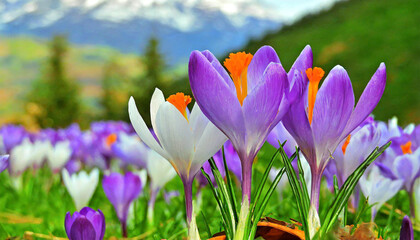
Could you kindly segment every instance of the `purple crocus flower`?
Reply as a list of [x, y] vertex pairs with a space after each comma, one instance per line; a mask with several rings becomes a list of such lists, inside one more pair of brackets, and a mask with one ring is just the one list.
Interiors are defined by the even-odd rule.
[[4, 155], [0, 156], [0, 173], [4, 171], [4, 170], [8, 168], [9, 162], [9, 155]]
[[404, 189], [409, 193], [411, 206], [411, 215], [414, 216], [415, 210], [413, 193], [414, 195], [413, 187], [416, 179], [420, 177], [420, 124], [409, 134], [403, 133], [402, 136], [391, 138], [391, 146], [386, 151], [386, 156], [377, 163], [384, 175], [392, 179], [400, 179], [404, 181]]
[[318, 92], [318, 85], [324, 73], [321, 68], [308, 68], [305, 75], [300, 79], [303, 89], [299, 92], [303, 94], [292, 105], [289, 112], [283, 117], [283, 123], [288, 131], [293, 136], [311, 167], [312, 176], [311, 195], [311, 203], [317, 210], [319, 205], [319, 193], [322, 174], [330, 159], [332, 154], [340, 143], [357, 127], [368, 117], [379, 101], [384, 91], [386, 80], [386, 69], [385, 64], [381, 63], [378, 69], [373, 76], [362, 94], [356, 106], [354, 107], [355, 100], [351, 82], [346, 70], [342, 66], [337, 66], [332, 69], [324, 81]]
[[242, 167], [242, 191], [243, 203], [246, 199], [250, 203], [252, 166], [255, 157], [265, 141], [272, 128], [278, 123], [289, 108], [288, 98], [292, 96], [289, 92], [289, 86], [288, 77], [274, 49], [268, 46], [263, 46], [254, 55], [242, 53], [231, 54], [224, 64], [230, 73], [230, 76], [215, 57], [208, 51], [193, 51], [190, 57], [189, 66], [189, 75], [191, 88], [197, 103], [203, 111], [204, 115], [230, 139], [241, 161]]
[[103, 214], [100, 210], [96, 211], [88, 207], [84, 207], [80, 212], [74, 212], [72, 216], [70, 212], [66, 213], [65, 222], [65, 227], [66, 233], [69, 239], [70, 240], [102, 240], [104, 236], [106, 226], [105, 222], [105, 218]]
[[6, 153], [10, 153], [10, 152], [13, 148], [21, 143], [25, 138], [29, 137], [29, 135], [26, 131], [23, 126], [9, 125], [5, 125], [0, 129], [0, 133], [1, 139], [3, 143], [4, 150]]
[[365, 172], [363, 176], [360, 178], [359, 183], [360, 188], [363, 194], [368, 200], [368, 204], [372, 206], [371, 209], [371, 217], [372, 221], [373, 221], [377, 213], [383, 204], [397, 194], [401, 188], [403, 184], [403, 180], [395, 180], [388, 178], [381, 174], [380, 170], [376, 165], [372, 165], [370, 171]]
[[369, 155], [379, 144], [381, 137], [381, 132], [377, 129], [377, 124], [372, 118], [368, 118], [361, 126], [357, 128], [344, 140], [340, 143], [336, 150], [333, 154], [333, 161], [335, 164], [335, 174], [337, 177], [339, 187], [341, 187], [347, 179], [356, 169]]
[[407, 216], [406, 215], [403, 219], [400, 232], [400, 240], [414, 240], [414, 234], [412, 224], [410, 218]]
[[121, 223], [123, 237], [127, 237], [127, 220], [129, 208], [132, 202], [138, 197], [142, 190], [142, 184], [140, 178], [136, 175], [128, 171], [124, 176], [118, 173], [112, 173], [108, 176], [105, 176], [102, 182], [102, 184], [105, 194], [114, 207], [117, 215]]
[[148, 155], [149, 148], [141, 141], [137, 135], [129, 135], [121, 131], [118, 135], [116, 142], [112, 144], [111, 148], [115, 156], [122, 160], [123, 165], [133, 165], [139, 168], [145, 168], [147, 163], [146, 163]]

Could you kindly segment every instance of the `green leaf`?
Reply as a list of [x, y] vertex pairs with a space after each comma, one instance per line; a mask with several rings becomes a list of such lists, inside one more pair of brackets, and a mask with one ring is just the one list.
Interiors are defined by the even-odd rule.
[[[294, 155], [289, 159], [286, 154], [283, 148], [280, 143], [280, 152], [285, 168], [289, 183], [296, 199], [297, 206], [298, 210], [302, 223], [303, 229], [304, 227], [306, 239], [310, 239], [309, 236], [308, 220], [309, 204], [310, 200], [307, 193], [306, 189], [304, 190], [302, 186], [307, 186], [301, 184], [297, 177], [296, 173], [291, 163], [295, 157], [299, 154], [297, 150]], [[300, 175], [303, 176], [303, 174]], [[306, 191], [306, 193], [303, 192]]]
[[223, 225], [225, 230], [226, 236], [229, 240], [233, 235], [233, 232], [231, 227], [229, 223], [230, 223], [229, 219], [227, 217], [228, 214], [225, 208], [225, 203], [223, 202], [222, 204], [222, 200], [224, 200], [219, 196], [220, 194], [216, 188], [214, 186], [209, 175], [205, 172], [203, 168], [201, 168], [201, 170], [203, 174], [206, 178], [208, 182], [210, 187], [219, 207], [220, 212], [223, 220]]
[[237, 225], [238, 221], [238, 218], [237, 205], [234, 188], [233, 185], [231, 176], [230, 176], [228, 167], [224, 151], [224, 147], [222, 147], [222, 153], [223, 159], [226, 175], [226, 179], [228, 187], [228, 191], [231, 204], [232, 205], [235, 222]]
[[209, 224], [208, 223], [207, 219], [204, 214], [202, 210], [201, 213], [201, 214], [204, 220], [205, 226], [206, 227], [206, 231], [208, 235], [209, 238], [213, 236], [212, 235]]
[[368, 167], [375, 159], [381, 155], [390, 144], [392, 142], [388, 142], [388, 143], [381, 147], [375, 149], [359, 167], [350, 175], [341, 188], [339, 192], [336, 196], [327, 213], [324, 219], [324, 223], [320, 229], [320, 234], [321, 238], [326, 232], [330, 231], [337, 219], [340, 212], [345, 206], [360, 178]]
[[232, 203], [230, 200], [231, 198], [225, 183], [215, 163], [213, 158], [212, 157], [209, 161], [211, 168], [213, 174], [218, 187], [217, 190], [218, 190], [220, 194], [219, 195], [224, 203], [225, 210], [228, 215], [226, 216], [229, 222], [227, 223], [232, 230], [233, 234], [235, 231], [236, 227], [235, 214], [233, 210]]

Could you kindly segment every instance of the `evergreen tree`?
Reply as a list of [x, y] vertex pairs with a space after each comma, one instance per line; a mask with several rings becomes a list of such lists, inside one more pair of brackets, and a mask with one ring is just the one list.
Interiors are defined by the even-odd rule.
[[138, 107], [140, 113], [143, 118], [150, 127], [150, 99], [156, 87], [160, 89], [165, 92], [166, 85], [164, 79], [164, 74], [165, 62], [162, 56], [159, 52], [159, 42], [157, 38], [152, 37], [147, 44], [144, 56], [144, 60], [142, 61], [144, 65], [144, 74], [140, 77], [134, 80], [131, 94], [134, 98]]
[[80, 112], [79, 85], [75, 81], [68, 78], [66, 74], [65, 58], [68, 48], [67, 37], [60, 35], [54, 36], [50, 44], [50, 55], [47, 62], [45, 71], [41, 78], [35, 81], [32, 89], [28, 96], [28, 99], [33, 107], [35, 104], [40, 110], [35, 117], [40, 127], [64, 127], [78, 120]]
[[103, 118], [109, 120], [128, 120], [127, 103], [128, 96], [124, 88], [125, 83], [126, 75], [124, 71], [116, 58], [112, 58], [105, 66], [103, 75], [102, 84], [103, 93], [101, 103], [104, 109]]

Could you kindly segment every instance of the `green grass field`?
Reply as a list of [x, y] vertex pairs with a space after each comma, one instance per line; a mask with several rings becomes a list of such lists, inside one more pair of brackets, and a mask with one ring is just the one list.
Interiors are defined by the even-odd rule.
[[[19, 191], [13, 187], [13, 182], [6, 172], [0, 173], [0, 240], [9, 237], [17, 237], [9, 239], [21, 239], [26, 231], [49, 236], [66, 237], [64, 226], [64, 218], [67, 211], [76, 211], [71, 198], [61, 180], [59, 175], [52, 175], [47, 166], [37, 172], [27, 171], [22, 177], [23, 188]], [[153, 225], [148, 225], [146, 218], [148, 195], [148, 186], [144, 189], [138, 200], [134, 202], [128, 229], [129, 237], [136, 239], [184, 239], [187, 233], [185, 221], [185, 210], [182, 189], [180, 178], [176, 177], [164, 187], [164, 191], [180, 190], [180, 196], [172, 198], [169, 205], [165, 202], [161, 192], [158, 198], [155, 209], [155, 220]], [[403, 214], [409, 212], [408, 195], [402, 191], [387, 203], [393, 205], [393, 212], [389, 207], [383, 206], [375, 219], [377, 226], [377, 232], [387, 239], [398, 239]], [[209, 237], [208, 226], [212, 235], [222, 230], [221, 216], [218, 211], [217, 204], [208, 186], [203, 189], [201, 207], [197, 214], [197, 223], [202, 239]], [[276, 219], [290, 222], [290, 219], [300, 220], [296, 205], [296, 201], [290, 187], [286, 186], [280, 200], [279, 195], [276, 191], [269, 202], [263, 216], [268, 216]], [[107, 200], [100, 183], [89, 205], [89, 206], [96, 209], [101, 209], [105, 215], [107, 228], [105, 235], [106, 240], [112, 237], [122, 237], [119, 222], [111, 203]], [[275, 151], [270, 145], [266, 144], [258, 155], [258, 159], [253, 169], [253, 191], [255, 191], [268, 162]], [[320, 216], [324, 215], [332, 201], [333, 194], [324, 186], [321, 193]], [[358, 213], [348, 213], [348, 224], [353, 224]], [[363, 222], [370, 222], [370, 210], [361, 214]], [[415, 225], [415, 236], [420, 237], [419, 225]], [[240, 200], [240, 186], [236, 185], [237, 199]], [[280, 167], [280, 159], [274, 165]], [[49, 238], [35, 238], [33, 239], [49, 239]], [[197, 189], [195, 184], [193, 192]]]

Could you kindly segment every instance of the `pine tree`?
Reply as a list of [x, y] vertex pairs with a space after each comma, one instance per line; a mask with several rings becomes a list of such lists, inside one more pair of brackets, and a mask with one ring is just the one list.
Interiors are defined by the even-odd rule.
[[111, 58], [108, 63], [104, 66], [104, 71], [103, 75], [102, 84], [103, 94], [101, 99], [101, 103], [104, 109], [103, 118], [109, 120], [128, 120], [127, 104], [127, 100], [128, 96], [124, 88], [125, 83], [126, 75], [124, 71], [116, 58]]
[[165, 68], [165, 62], [162, 56], [159, 52], [159, 42], [157, 38], [152, 37], [147, 44], [143, 62], [145, 71], [142, 76], [134, 80], [131, 94], [134, 98], [138, 107], [139, 112], [148, 125], [150, 126], [150, 112], [149, 108], [150, 104], [150, 99], [156, 87], [160, 89], [165, 92], [164, 90], [166, 86], [163, 73]]
[[40, 127], [64, 127], [78, 120], [80, 112], [80, 106], [79, 85], [73, 80], [68, 78], [66, 74], [65, 58], [68, 48], [67, 37], [60, 35], [54, 36], [50, 44], [50, 55], [47, 62], [44, 74], [42, 74], [42, 78], [38, 79], [34, 82], [32, 90], [28, 95], [28, 99], [31, 104], [31, 106], [36, 105], [40, 110], [35, 117]]

